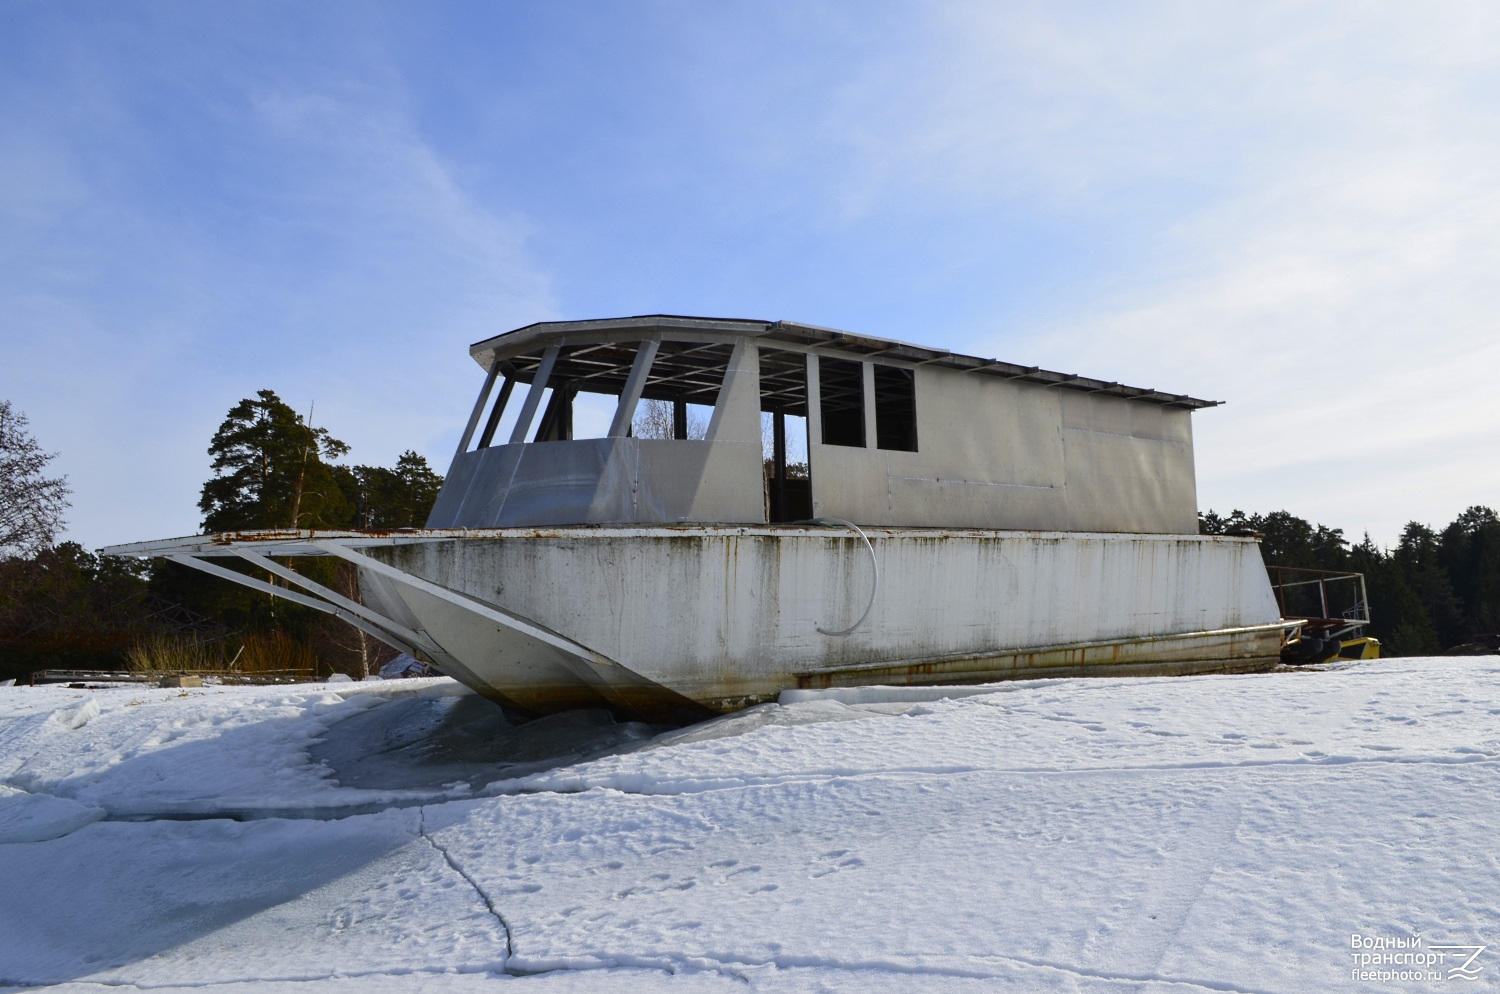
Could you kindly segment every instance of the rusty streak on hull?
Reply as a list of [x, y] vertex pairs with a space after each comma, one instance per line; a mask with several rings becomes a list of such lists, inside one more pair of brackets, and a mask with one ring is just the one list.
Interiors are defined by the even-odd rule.
[[799, 690], [871, 685], [941, 686], [1048, 677], [1107, 676], [1164, 676], [1207, 673], [1257, 672], [1276, 667], [1286, 627], [1279, 623], [1264, 626], [1124, 641], [964, 655], [841, 668], [797, 674]]

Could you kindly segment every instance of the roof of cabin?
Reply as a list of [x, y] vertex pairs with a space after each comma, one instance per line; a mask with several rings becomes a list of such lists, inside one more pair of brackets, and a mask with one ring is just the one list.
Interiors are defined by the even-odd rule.
[[[506, 371], [526, 382], [537, 363], [525, 361], [526, 353], [554, 344], [580, 345], [598, 341], [596, 348], [570, 348], [572, 362], [588, 369], [587, 376], [602, 383], [623, 382], [633, 359], [633, 350], [610, 347], [632, 336], [679, 333], [712, 339], [743, 336], [816, 348], [823, 353], [845, 353], [857, 359], [890, 359], [922, 365], [931, 365], [1066, 389], [1117, 396], [1167, 406], [1194, 409], [1217, 406], [1220, 402], [1023, 365], [791, 321], [773, 321], [658, 315], [576, 321], [537, 322], [471, 345], [470, 355], [487, 370], [497, 359], [510, 368]], [[718, 363], [718, 347], [707, 345], [700, 349], [704, 361]]]

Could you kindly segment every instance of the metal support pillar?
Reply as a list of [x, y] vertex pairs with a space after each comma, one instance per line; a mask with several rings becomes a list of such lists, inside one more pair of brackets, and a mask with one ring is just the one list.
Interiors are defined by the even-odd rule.
[[626, 437], [633, 421], [636, 409], [645, 386], [660, 343], [658, 339], [647, 339], [641, 343], [625, 385], [607, 437]]
[[[415, 638], [407, 638], [387, 628], [385, 624], [375, 625], [352, 613], [331, 603], [262, 581], [189, 555], [176, 555], [168, 557], [173, 562], [214, 575], [257, 591], [267, 593], [337, 617], [381, 641], [407, 654], [433, 656], [432, 650]], [[447, 654], [439, 651], [434, 661], [441, 665]]]
[[482, 449], [490, 446], [500, 421], [513, 391], [516, 381], [514, 377], [506, 376], [479, 441], [477, 448]]
[[466, 451], [476, 428], [492, 389], [500, 366], [496, 363], [489, 368], [484, 385], [477, 400], [455, 453], [455, 459]]
[[510, 438], [512, 444], [525, 442], [527, 433], [530, 429], [560, 350], [559, 346], [553, 345], [546, 348], [541, 362], [535, 374]]

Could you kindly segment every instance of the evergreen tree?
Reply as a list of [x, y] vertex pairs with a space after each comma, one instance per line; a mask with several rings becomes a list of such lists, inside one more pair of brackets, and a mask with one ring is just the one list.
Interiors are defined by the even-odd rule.
[[204, 484], [199, 504], [205, 532], [274, 528], [334, 528], [349, 525], [354, 509], [332, 468], [324, 460], [345, 456], [350, 447], [331, 436], [327, 429], [311, 427], [271, 390], [260, 390], [255, 399], [244, 399], [230, 411], [213, 437], [209, 449], [214, 477]]
[[417, 528], [424, 527], [444, 479], [433, 471], [423, 456], [409, 450], [400, 455], [395, 469], [362, 465], [354, 467], [352, 471], [355, 498], [357, 527], [371, 529]]
[[1454, 591], [1450, 577], [1439, 557], [1439, 542], [1437, 534], [1427, 526], [1412, 520], [1404, 528], [1394, 556], [1403, 575], [1422, 602], [1441, 646], [1451, 646], [1464, 641], [1467, 627], [1464, 618], [1464, 606]]
[[[124, 648], [144, 635], [172, 629], [163, 612], [183, 608], [230, 631], [275, 633], [295, 647], [314, 648], [324, 665], [363, 676], [391, 653], [340, 620], [168, 561], [151, 562], [95, 556], [73, 543], [50, 545], [66, 493], [65, 481], [44, 479], [40, 473], [49, 458], [25, 432], [25, 418], [0, 401], [0, 471], [41, 497], [41, 517], [31, 517], [25, 555], [9, 555], [0, 547], [0, 680], [46, 667], [119, 668]], [[443, 481], [420, 454], [405, 451], [394, 468], [336, 464], [350, 449], [325, 429], [311, 427], [272, 391], [264, 390], [232, 407], [210, 442], [214, 477], [203, 485], [200, 505], [206, 532], [267, 528], [398, 528], [424, 525]], [[287, 561], [292, 569], [355, 600], [360, 598], [355, 568], [331, 557]], [[280, 585], [284, 582], [243, 562], [220, 560], [222, 566]], [[21, 485], [0, 491], [0, 510], [9, 510], [9, 494], [28, 492]]]
[[1227, 518], [1210, 511], [1200, 513], [1200, 533], [1225, 535], [1254, 534], [1261, 536], [1262, 554], [1267, 564], [1290, 567], [1332, 570], [1345, 570], [1348, 556], [1342, 530], [1313, 524], [1286, 511], [1277, 511], [1266, 514], [1248, 514], [1236, 508]]
[[123, 664], [123, 649], [135, 638], [152, 629], [151, 611], [147, 603], [146, 562], [134, 559], [102, 556], [90, 553], [76, 543], [66, 542], [44, 548], [29, 556], [0, 559], [0, 679], [23, 678], [32, 671], [47, 668], [120, 668]]
[[1465, 641], [1479, 634], [1500, 632], [1500, 518], [1493, 509], [1481, 505], [1469, 508], [1444, 530], [1438, 540], [1437, 560], [1451, 582], [1454, 596], [1467, 607], [1461, 622], [1461, 636]]
[[1367, 534], [1361, 543], [1350, 549], [1348, 568], [1364, 575], [1370, 607], [1371, 624], [1367, 633], [1381, 640], [1383, 654], [1393, 656], [1429, 655], [1442, 650], [1426, 606], [1407, 580], [1394, 556], [1385, 553], [1375, 545]]
[[1236, 510], [1224, 517], [1211, 510], [1200, 514], [1200, 531], [1205, 534], [1261, 534], [1263, 555], [1268, 565], [1362, 572], [1370, 602], [1371, 622], [1367, 632], [1381, 640], [1384, 654], [1396, 656], [1429, 655], [1470, 641], [1480, 634], [1500, 632], [1500, 517], [1492, 508], [1477, 506], [1469, 508], [1440, 532], [1418, 522], [1408, 522], [1395, 549], [1383, 552], [1366, 536], [1360, 544], [1347, 548], [1341, 531], [1314, 524], [1283, 511], [1264, 515]]

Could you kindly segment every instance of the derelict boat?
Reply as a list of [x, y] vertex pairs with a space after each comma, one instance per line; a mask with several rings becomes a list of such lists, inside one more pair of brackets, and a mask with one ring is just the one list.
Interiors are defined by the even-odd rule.
[[[470, 347], [486, 378], [426, 528], [396, 532], [271, 531], [220, 534], [112, 547], [111, 554], [166, 557], [337, 615], [497, 701], [530, 714], [599, 706], [647, 717], [727, 711], [775, 698], [782, 689], [877, 684], [954, 684], [1051, 675], [1155, 675], [1271, 669], [1277, 662], [1285, 630], [1255, 538], [1198, 535], [1191, 413], [1214, 402], [794, 323], [656, 316], [529, 325]], [[361, 601], [346, 599], [272, 560], [270, 556], [336, 556], [359, 566]], [[276, 587], [214, 561], [238, 556], [288, 583]]]

